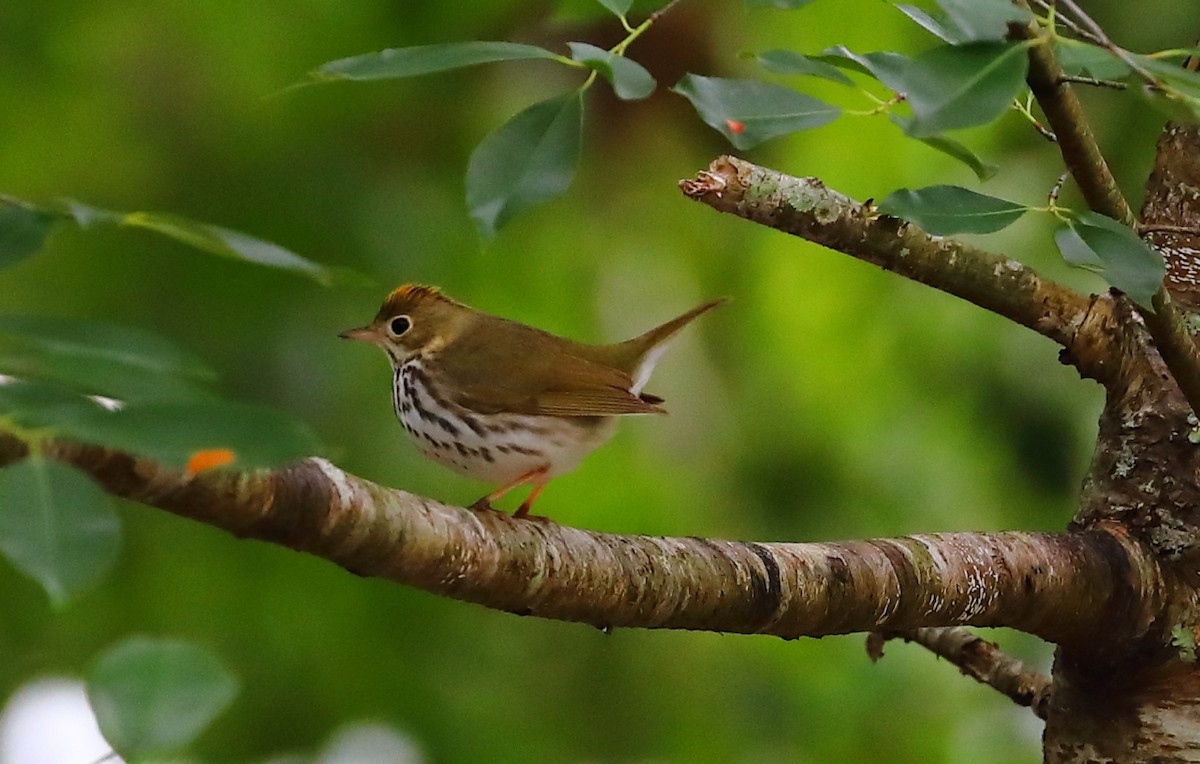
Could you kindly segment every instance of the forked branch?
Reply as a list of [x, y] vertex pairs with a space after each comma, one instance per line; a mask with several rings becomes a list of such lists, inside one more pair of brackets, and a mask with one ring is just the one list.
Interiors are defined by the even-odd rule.
[[[1101, 152], [1071, 85], [1063, 79], [1063, 73], [1050, 44], [1036, 44], [1030, 47], [1027, 81], [1052, 130], [1059, 139], [1057, 144], [1071, 174], [1091, 209], [1130, 226], [1136, 226], [1134, 213], [1126, 201]], [[1200, 356], [1186, 327], [1184, 317], [1165, 286], [1160, 286], [1152, 301], [1153, 312], [1147, 312], [1142, 316], [1160, 354], [1194, 412], [1200, 413]], [[1017, 28], [1017, 32], [1029, 39], [1036, 39], [1040, 33], [1034, 26]]]

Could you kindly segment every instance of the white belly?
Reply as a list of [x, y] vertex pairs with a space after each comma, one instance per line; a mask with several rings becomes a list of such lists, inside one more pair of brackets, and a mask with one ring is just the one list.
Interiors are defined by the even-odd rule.
[[397, 379], [395, 402], [397, 416], [421, 453], [432, 460], [478, 480], [504, 485], [531, 472], [545, 468], [547, 479], [573, 470], [587, 454], [610, 439], [616, 428], [616, 418], [536, 416], [517, 414], [474, 415], [433, 395], [421, 381], [419, 366], [415, 375], [412, 363], [402, 366]]

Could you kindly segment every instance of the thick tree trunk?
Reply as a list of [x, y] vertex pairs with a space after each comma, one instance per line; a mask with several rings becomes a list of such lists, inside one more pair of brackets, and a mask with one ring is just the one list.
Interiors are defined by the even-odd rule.
[[[1056, 654], [1044, 741], [1045, 762], [1129, 762], [1200, 761], [1200, 665], [1192, 648], [1197, 632], [1197, 600], [1200, 596], [1200, 450], [1197, 419], [1136, 321], [1123, 321], [1126, 362], [1108, 386], [1108, 400], [1100, 422], [1097, 449], [1073, 525], [1079, 529], [1119, 524], [1152, 551], [1170, 581], [1169, 594], [1144, 640], [1114, 645], [1102, 633], [1090, 644], [1060, 646]], [[1200, 240], [1200, 130], [1168, 124], [1159, 142], [1158, 154], [1141, 217], [1146, 238], [1165, 255], [1168, 289], [1181, 307], [1197, 306]]]

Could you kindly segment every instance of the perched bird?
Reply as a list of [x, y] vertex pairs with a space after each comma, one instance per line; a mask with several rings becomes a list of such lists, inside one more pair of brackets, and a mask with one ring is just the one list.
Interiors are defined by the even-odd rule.
[[642, 391], [668, 340], [683, 326], [725, 300], [713, 300], [626, 342], [594, 346], [566, 339], [517, 322], [480, 312], [445, 296], [434, 287], [409, 284], [399, 287], [387, 297], [371, 325], [342, 332], [339, 337], [372, 342], [389, 355], [393, 369], [393, 404], [398, 419], [423, 455], [470, 477], [500, 485], [498, 489], [473, 504], [480, 510], [521, 484], [534, 486], [514, 516], [525, 517], [549, 479], [573, 470], [586, 455], [613, 436], [618, 415], [663, 413], [662, 399]]

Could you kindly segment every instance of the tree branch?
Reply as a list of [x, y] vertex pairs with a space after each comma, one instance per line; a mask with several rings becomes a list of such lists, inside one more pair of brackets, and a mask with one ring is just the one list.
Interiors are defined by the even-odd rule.
[[[1130, 226], [1136, 226], [1136, 220], [1102, 154], [1071, 86], [1063, 80], [1063, 72], [1049, 43], [1030, 46], [1027, 81], [1052, 130], [1059, 137], [1058, 146], [1066, 164], [1091, 209]], [[1160, 286], [1152, 300], [1152, 312], [1143, 311], [1142, 316], [1158, 351], [1194, 412], [1200, 413], [1200, 357], [1182, 316], [1165, 286]], [[1035, 26], [1015, 28], [1025, 39], [1039, 40], [1041, 34]], [[1168, 266], [1168, 275], [1174, 271]]]
[[684, 194], [709, 206], [817, 243], [957, 296], [1043, 334], [1068, 350], [1067, 358], [1083, 375], [1103, 381], [1115, 353], [1110, 345], [1111, 303], [1105, 298], [1089, 298], [1049, 280], [1019, 262], [952, 239], [931, 236], [912, 223], [878, 215], [870, 205], [863, 205], [829, 188], [816, 178], [794, 178], [730, 156], [721, 156], [694, 179], [679, 181]]
[[[384, 578], [504, 611], [608, 627], [670, 628], [770, 634], [786, 638], [954, 625], [1011, 626], [1059, 643], [1094, 642], [1097, 628], [1110, 638], [1143, 636], [1164, 596], [1164, 579], [1154, 559], [1118, 529], [1061, 533], [940, 534], [834, 543], [762, 543], [595, 533], [547, 522], [519, 520], [498, 512], [475, 512], [370, 483], [343, 472], [323, 459], [311, 459], [274, 471], [210, 471], [191, 476], [121, 452], [65, 442], [44, 443], [43, 453], [84, 470], [112, 493], [253, 538], [318, 555], [360, 575]], [[0, 435], [0, 466], [24, 458], [26, 445], [12, 436]]]
[[1019, 705], [1029, 707], [1040, 718], [1045, 719], [1051, 687], [1051, 678], [1028, 667], [1020, 660], [1001, 651], [998, 645], [961, 628], [925, 628], [910, 632], [874, 633], [868, 637], [868, 652], [874, 661], [883, 656], [883, 644], [886, 640], [899, 638], [922, 646], [958, 667], [963, 674], [1002, 693]]
[[[1121, 192], [1093, 135], [1080, 103], [1055, 57], [1053, 49], [1049, 44], [1035, 44], [1030, 46], [1028, 55], [1030, 64], [1026, 81], [1052, 129], [1059, 138], [1058, 147], [1068, 168], [1090, 209], [1130, 226], [1136, 224], [1134, 214]], [[1036, 26], [1015, 28], [1023, 38], [1044, 43]]]

